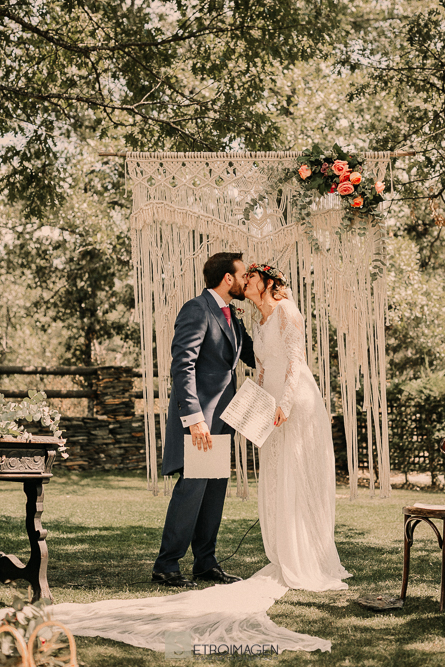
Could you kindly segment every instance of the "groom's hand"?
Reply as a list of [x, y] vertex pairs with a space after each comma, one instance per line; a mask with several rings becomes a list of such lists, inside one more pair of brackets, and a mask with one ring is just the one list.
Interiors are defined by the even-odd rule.
[[190, 430], [192, 437], [192, 441], [193, 445], [198, 447], [198, 451], [203, 447], [204, 451], [207, 451], [207, 449], [212, 449], [212, 440], [210, 432], [205, 420], [198, 423], [190, 426]]

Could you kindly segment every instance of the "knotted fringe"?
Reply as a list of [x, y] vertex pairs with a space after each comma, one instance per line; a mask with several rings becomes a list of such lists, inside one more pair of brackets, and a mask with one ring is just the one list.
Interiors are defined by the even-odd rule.
[[[160, 153], [154, 154], [134, 153], [127, 156], [127, 172], [133, 183], [133, 209], [131, 224], [136, 310], [141, 327], [141, 338], [149, 489], [158, 494], [155, 423], [154, 374], [154, 349], [157, 356], [161, 437], [163, 449], [170, 387], [170, 348], [176, 316], [184, 302], [199, 294], [204, 288], [202, 266], [209, 256], [219, 251], [244, 252], [244, 262], [266, 262], [279, 267], [289, 277], [294, 296], [306, 322], [307, 358], [310, 368], [318, 375], [320, 388], [330, 415], [332, 402], [330, 390], [331, 352], [330, 326], [336, 329], [339, 377], [346, 435], [351, 499], [357, 496], [358, 476], [357, 391], [362, 385], [368, 430], [368, 452], [371, 496], [375, 490], [374, 448], [376, 452], [381, 498], [390, 494], [389, 457], [385, 370], [386, 269], [373, 281], [371, 273], [377, 259], [386, 268], [384, 229], [380, 226], [341, 231], [342, 209], [338, 195], [322, 197], [313, 205], [311, 217], [320, 250], [314, 251], [298, 219], [298, 187], [291, 181], [277, 188], [277, 175], [295, 166], [299, 153]], [[238, 496], [248, 497], [247, 471], [248, 455], [245, 438], [236, 437], [236, 483]], [[383, 180], [389, 159], [388, 153], [366, 153], [367, 169], [374, 173], [376, 180]], [[247, 302], [242, 302], [245, 325], [250, 328], [254, 308]], [[247, 204], [259, 198], [264, 195], [247, 221], [244, 212]], [[245, 368], [239, 364], [239, 381], [245, 375]], [[171, 483], [167, 481], [164, 493], [169, 493]]]

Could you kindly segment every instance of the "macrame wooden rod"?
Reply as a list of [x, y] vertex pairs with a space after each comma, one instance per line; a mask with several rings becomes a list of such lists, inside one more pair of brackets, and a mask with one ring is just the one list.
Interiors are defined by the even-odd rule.
[[[284, 151], [282, 152], [213, 152], [204, 153], [200, 152], [178, 153], [172, 152], [140, 153], [140, 155], [148, 158], [152, 158], [156, 159], [161, 157], [177, 159], [181, 157], [199, 157], [203, 158], [208, 157], [228, 158], [232, 157], [247, 157], [251, 158], [262, 157], [278, 157], [282, 155], [288, 157], [297, 157], [301, 156], [301, 152], [295, 151]], [[99, 151], [97, 155], [105, 157], [121, 157], [125, 158], [133, 152], [115, 152]], [[417, 155], [417, 151], [396, 151], [388, 153], [388, 157], [394, 157], [413, 156]], [[367, 152], [368, 155], [379, 155], [378, 151]]]

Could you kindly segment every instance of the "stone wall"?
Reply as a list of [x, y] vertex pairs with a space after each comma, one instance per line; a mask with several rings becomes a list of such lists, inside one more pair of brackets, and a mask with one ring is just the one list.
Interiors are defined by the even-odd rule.
[[[91, 418], [83, 417], [67, 417], [62, 419], [60, 424], [68, 449], [69, 456], [66, 460], [58, 456], [54, 465], [72, 470], [129, 470], [145, 468], [146, 462], [145, 451], [144, 420], [142, 415], [135, 415], [118, 421], [99, 416]], [[27, 426], [27, 430], [35, 434], [49, 434], [48, 430], [35, 424]]]

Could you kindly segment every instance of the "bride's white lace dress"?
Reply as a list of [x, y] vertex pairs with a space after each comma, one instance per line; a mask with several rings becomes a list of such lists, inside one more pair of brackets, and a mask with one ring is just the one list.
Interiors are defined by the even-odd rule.
[[321, 591], [349, 588], [342, 580], [350, 576], [341, 564], [334, 541], [335, 505], [335, 463], [330, 423], [321, 394], [305, 360], [304, 320], [293, 299], [281, 299], [263, 325], [256, 324], [254, 331], [254, 349], [257, 360], [258, 383], [273, 396], [287, 418], [284, 424], [276, 428], [261, 448], [258, 499], [260, 524], [267, 558], [277, 567], [286, 584], [291, 588]]
[[304, 333], [302, 317], [293, 302], [282, 300], [263, 326], [256, 329], [254, 336], [255, 351], [260, 365], [259, 378], [266, 390], [273, 394], [289, 420], [273, 433], [262, 447], [259, 489], [259, 512], [266, 553], [271, 563], [247, 580], [228, 585], [215, 585], [204, 590], [183, 592], [176, 595], [127, 600], [107, 600], [89, 604], [60, 604], [53, 607], [53, 617], [66, 624], [76, 635], [104, 637], [159, 651], [165, 649], [165, 634], [172, 631], [190, 633], [192, 645], [221, 647], [236, 648], [243, 653], [255, 647], [274, 645], [280, 653], [284, 650], [330, 651], [330, 641], [294, 631], [303, 629], [297, 612], [292, 621], [292, 629], [278, 628], [267, 615], [267, 609], [291, 587], [319, 591], [347, 588], [342, 579], [349, 576], [340, 563], [334, 541], [335, 482], [334, 459], [329, 420], [316, 384], [304, 360]]

